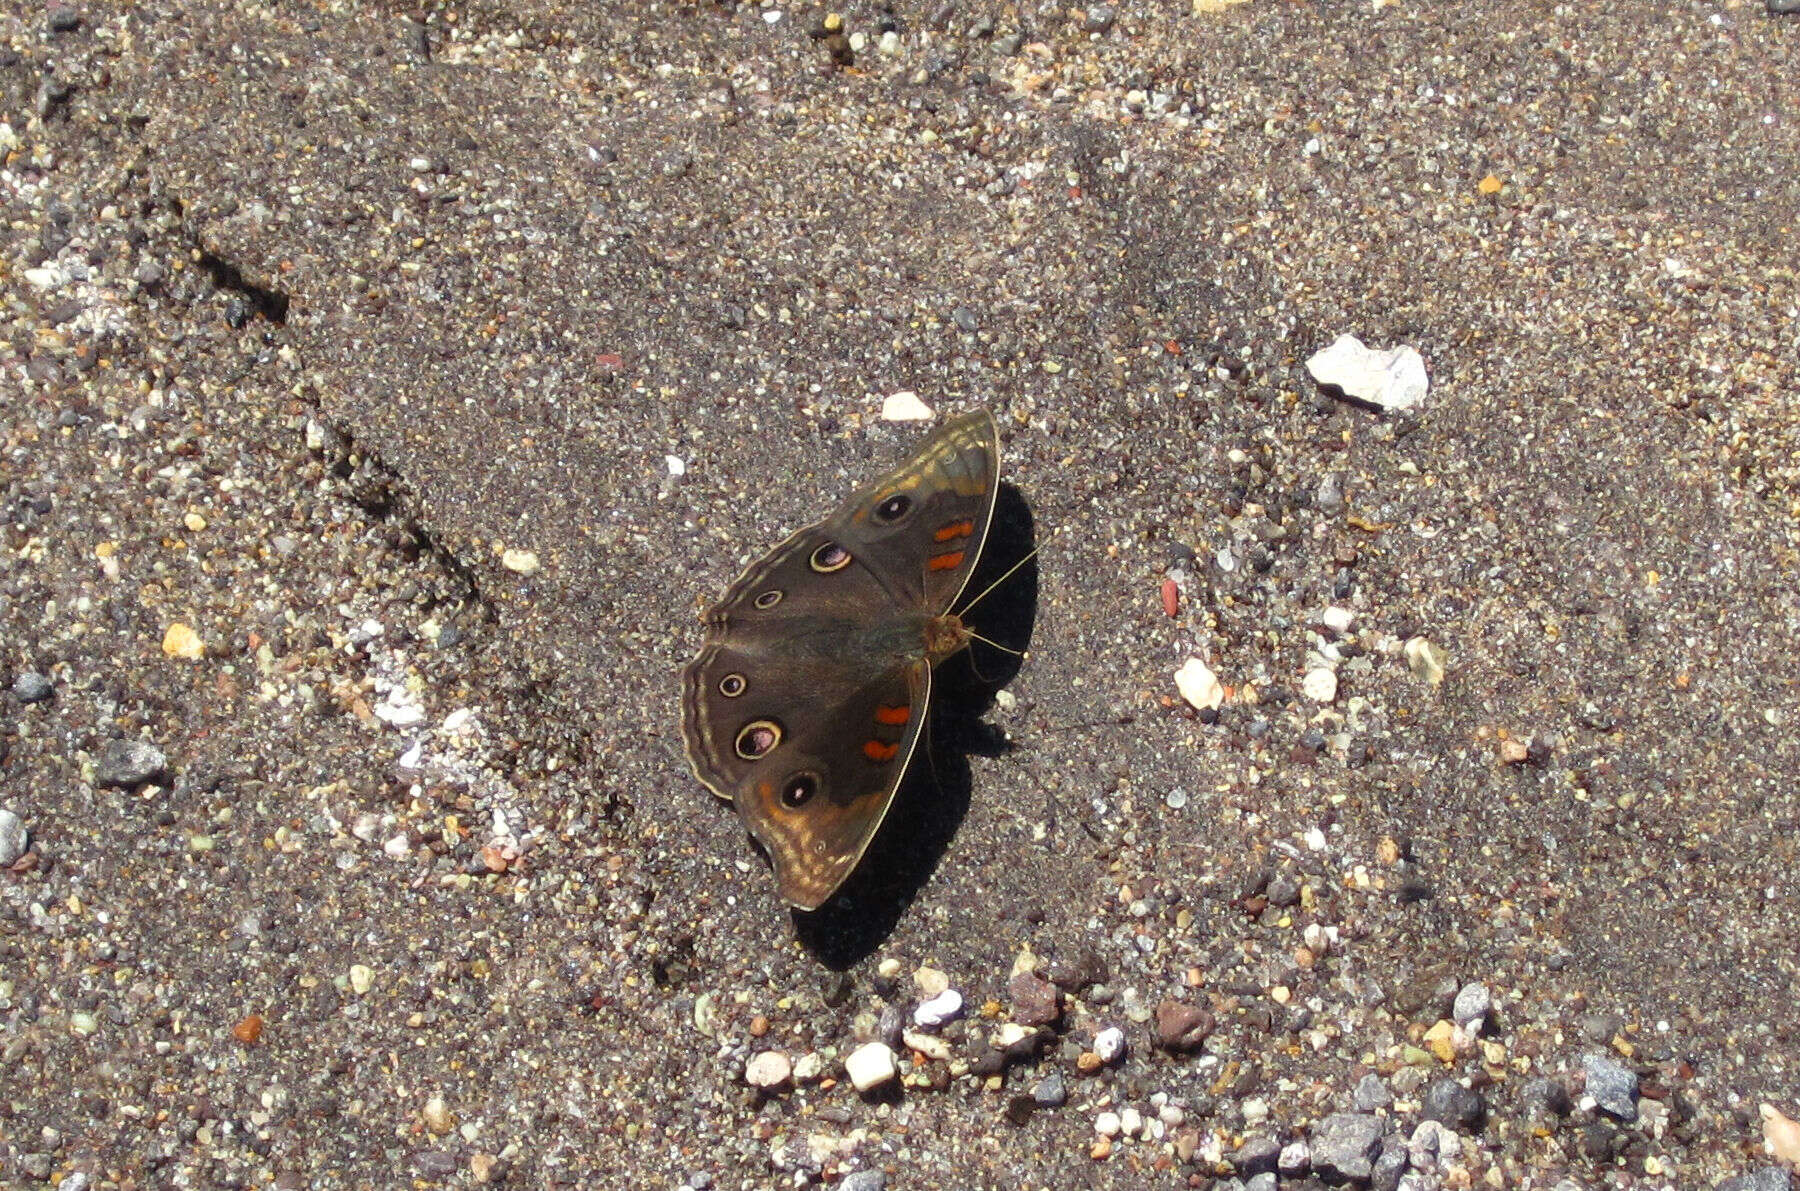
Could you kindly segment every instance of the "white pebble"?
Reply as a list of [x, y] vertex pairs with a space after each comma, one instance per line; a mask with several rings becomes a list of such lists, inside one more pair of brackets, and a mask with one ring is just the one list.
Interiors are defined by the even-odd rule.
[[1094, 1053], [1105, 1063], [1112, 1063], [1122, 1056], [1126, 1047], [1124, 1032], [1120, 1027], [1106, 1027], [1097, 1033], [1093, 1046]]
[[1109, 1138], [1118, 1136], [1122, 1128], [1122, 1123], [1120, 1115], [1111, 1111], [1103, 1111], [1096, 1116], [1094, 1128], [1097, 1134]]
[[892, 1080], [897, 1074], [896, 1056], [892, 1049], [884, 1043], [878, 1041], [867, 1043], [853, 1051], [845, 1060], [845, 1070], [853, 1086], [860, 1092], [867, 1092]]
[[902, 1031], [902, 1040], [907, 1047], [923, 1055], [927, 1058], [939, 1061], [948, 1061], [952, 1055], [951, 1047], [944, 1039], [919, 1031], [908, 1029]]
[[1417, 350], [1405, 345], [1385, 351], [1368, 348], [1355, 336], [1345, 334], [1306, 361], [1307, 370], [1318, 384], [1336, 386], [1348, 396], [1388, 410], [1406, 410], [1421, 404], [1429, 392], [1429, 382], [1423, 360]]
[[1346, 633], [1354, 622], [1355, 615], [1352, 610], [1336, 606], [1329, 606], [1323, 612], [1320, 619], [1323, 626], [1335, 633], [1340, 634]]
[[1197, 658], [1190, 658], [1176, 672], [1174, 676], [1176, 686], [1183, 699], [1197, 710], [1218, 709], [1224, 701], [1224, 689], [1218, 678], [1203, 661]]
[[916, 1024], [928, 1028], [936, 1028], [956, 1018], [963, 1008], [963, 999], [960, 993], [953, 989], [947, 989], [919, 1004], [914, 1010], [913, 1017]]
[[930, 419], [935, 416], [933, 410], [921, 400], [915, 392], [907, 390], [900, 390], [888, 396], [884, 401], [881, 415], [884, 420], [893, 421], [921, 421]]
[[779, 1051], [769, 1050], [755, 1055], [746, 1066], [745, 1079], [751, 1086], [767, 1090], [776, 1089], [786, 1084], [794, 1070], [786, 1055]]
[[1307, 698], [1319, 703], [1328, 704], [1334, 701], [1337, 693], [1338, 681], [1335, 672], [1325, 667], [1316, 667], [1308, 672], [1303, 679], [1302, 692]]
[[1140, 1112], [1135, 1108], [1127, 1107], [1118, 1114], [1119, 1129], [1127, 1136], [1138, 1136], [1144, 1128], [1144, 1121]]

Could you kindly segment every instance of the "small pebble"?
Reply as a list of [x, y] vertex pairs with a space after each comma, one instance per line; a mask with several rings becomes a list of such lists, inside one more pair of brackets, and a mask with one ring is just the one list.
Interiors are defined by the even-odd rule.
[[1097, 1055], [1102, 1064], [1110, 1064], [1118, 1059], [1124, 1054], [1126, 1047], [1124, 1032], [1121, 1028], [1115, 1026], [1102, 1029], [1096, 1034], [1093, 1045], [1093, 1053]]
[[187, 660], [202, 660], [205, 655], [205, 645], [198, 633], [185, 623], [175, 622], [169, 625], [163, 637], [161, 647], [166, 657]]
[[1335, 700], [1338, 688], [1338, 681], [1336, 673], [1328, 667], [1315, 667], [1307, 672], [1302, 681], [1302, 694], [1307, 698], [1317, 703], [1328, 704]]
[[14, 698], [21, 704], [34, 704], [49, 699], [53, 692], [53, 685], [48, 677], [34, 671], [23, 671], [15, 676], [11, 690]]
[[1163, 1000], [1156, 1009], [1153, 1036], [1156, 1045], [1165, 1050], [1181, 1053], [1196, 1051], [1215, 1028], [1213, 1014], [1202, 1008], [1173, 1000]]
[[21, 818], [10, 809], [0, 808], [0, 868], [10, 866], [27, 852], [30, 840], [29, 832]]
[[1473, 982], [1463, 986], [1457, 994], [1453, 1004], [1452, 1018], [1457, 1025], [1473, 1033], [1479, 1032], [1491, 1011], [1492, 999], [1490, 990], [1483, 983]]
[[1094, 1127], [1096, 1132], [1103, 1137], [1112, 1138], [1118, 1136], [1122, 1130], [1122, 1121], [1118, 1113], [1109, 1110], [1100, 1112], [1095, 1119]]
[[109, 742], [95, 765], [95, 781], [97, 785], [126, 788], [141, 785], [163, 775], [166, 768], [166, 758], [162, 751], [147, 742], [139, 740], [116, 740]]
[[1224, 689], [1217, 677], [1204, 662], [1197, 658], [1191, 658], [1175, 672], [1175, 684], [1182, 698], [1197, 710], [1217, 710], [1224, 702]]
[[771, 1050], [758, 1053], [747, 1063], [744, 1077], [746, 1082], [753, 1087], [765, 1090], [773, 1090], [784, 1086], [793, 1075], [793, 1068], [787, 1056], [780, 1051]]
[[962, 1011], [964, 1002], [960, 993], [953, 989], [946, 989], [916, 1006], [913, 1013], [913, 1020], [917, 1025], [927, 1028], [937, 1028], [956, 1018]]
[[1352, 1096], [1352, 1105], [1358, 1112], [1370, 1112], [1391, 1105], [1394, 1098], [1392, 1093], [1379, 1075], [1371, 1072], [1362, 1077], [1356, 1086]]
[[1026, 1026], [1044, 1026], [1053, 1024], [1062, 1017], [1061, 993], [1054, 985], [1030, 971], [1022, 971], [1015, 974], [1009, 982], [1009, 992], [1013, 1006], [1012, 1015], [1014, 1021]]
[[885, 1042], [870, 1042], [859, 1047], [845, 1059], [845, 1070], [852, 1084], [858, 1092], [866, 1093], [893, 1080], [898, 1072], [895, 1053]]
[[1638, 1076], [1605, 1054], [1594, 1052], [1584, 1056], [1583, 1067], [1586, 1078], [1586, 1093], [1604, 1113], [1627, 1123], [1637, 1120]]
[[421, 1116], [428, 1130], [437, 1137], [449, 1134], [456, 1124], [456, 1118], [448, 1109], [442, 1096], [434, 1095], [429, 1097], [422, 1110]]
[[1424, 1117], [1450, 1127], [1466, 1131], [1478, 1129], [1486, 1114], [1486, 1105], [1480, 1094], [1464, 1086], [1454, 1078], [1442, 1077], [1432, 1083], [1426, 1090], [1421, 1102], [1421, 1111]]
[[901, 390], [890, 395], [884, 400], [881, 417], [888, 421], [923, 421], [935, 417], [934, 411], [920, 399], [917, 393], [907, 390]]

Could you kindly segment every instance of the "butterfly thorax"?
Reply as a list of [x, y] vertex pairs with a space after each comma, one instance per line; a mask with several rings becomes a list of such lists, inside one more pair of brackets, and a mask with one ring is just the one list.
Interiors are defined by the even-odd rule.
[[957, 614], [947, 613], [927, 620], [924, 624], [923, 629], [926, 657], [934, 664], [958, 652], [967, 646], [971, 638], [971, 634]]

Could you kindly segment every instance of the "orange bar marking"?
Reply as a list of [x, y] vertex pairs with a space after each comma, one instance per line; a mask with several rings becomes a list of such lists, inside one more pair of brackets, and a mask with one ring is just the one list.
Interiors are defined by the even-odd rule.
[[906, 724], [910, 718], [910, 707], [906, 705], [897, 706], [878, 705], [874, 714], [876, 722], [884, 725], [897, 726]]
[[871, 739], [865, 742], [862, 750], [869, 760], [877, 762], [885, 762], [891, 760], [898, 754], [899, 744], [884, 744], [880, 741]]
[[939, 571], [953, 569], [959, 566], [965, 557], [965, 552], [957, 551], [948, 554], [933, 556], [928, 561], [928, 568], [933, 571]]
[[965, 520], [950, 523], [935, 531], [934, 538], [937, 542], [947, 542], [955, 539], [969, 537], [973, 532], [973, 521]]

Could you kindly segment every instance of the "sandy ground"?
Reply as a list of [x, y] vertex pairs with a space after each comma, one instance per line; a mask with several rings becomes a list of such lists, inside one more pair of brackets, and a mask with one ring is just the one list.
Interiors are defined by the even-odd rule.
[[[25, 1187], [1209, 1187], [1787, 1187], [1781, 1114], [1800, 1118], [1800, 581], [1800, 18], [1753, 4], [932, 3], [823, 9], [707, 3], [397, 9], [309, 4], [25, 5], [0, 15], [0, 500], [0, 1185]], [[893, 392], [997, 415], [1008, 484], [984, 574], [1040, 550], [977, 619], [1030, 654], [946, 662], [928, 758], [845, 893], [818, 915], [789, 913], [734, 814], [693, 780], [681, 751], [678, 672], [701, 638], [697, 615], [749, 561], [921, 441], [878, 411]], [[1321, 393], [1302, 363], [1341, 334], [1421, 352], [1433, 386], [1422, 408], [1387, 414]], [[1196, 714], [1173, 681], [1190, 657], [1219, 676], [1225, 704]], [[872, 1042], [898, 1055], [898, 1075], [859, 1093], [845, 1061]], [[947, 985], [961, 1016], [921, 1026], [914, 1009]]]

